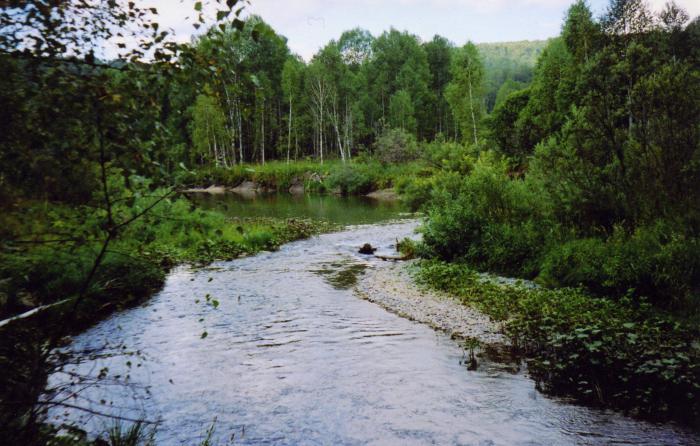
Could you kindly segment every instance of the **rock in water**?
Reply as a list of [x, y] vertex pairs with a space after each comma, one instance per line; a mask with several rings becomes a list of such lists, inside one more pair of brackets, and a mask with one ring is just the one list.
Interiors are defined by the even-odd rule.
[[373, 248], [371, 244], [367, 243], [366, 243], [359, 249], [359, 253], [364, 254], [372, 255], [377, 249], [378, 248]]

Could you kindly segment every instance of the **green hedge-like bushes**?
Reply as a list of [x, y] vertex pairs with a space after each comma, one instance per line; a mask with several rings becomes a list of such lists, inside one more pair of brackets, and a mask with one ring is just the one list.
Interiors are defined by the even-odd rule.
[[431, 191], [421, 190], [416, 182], [402, 186], [402, 190], [411, 191], [414, 198], [428, 196], [428, 219], [423, 229], [428, 256], [450, 261], [463, 261], [476, 269], [536, 280], [541, 284], [551, 287], [583, 287], [595, 294], [616, 297], [631, 292], [633, 296], [649, 298], [652, 303], [668, 309], [679, 309], [696, 313], [700, 305], [700, 240], [682, 223], [660, 218], [631, 229], [621, 224], [609, 228], [589, 227], [585, 231], [565, 224], [558, 220], [550, 196], [536, 179], [511, 177], [506, 162], [485, 154], [474, 163], [473, 171], [466, 177], [453, 172], [442, 173], [430, 181]]

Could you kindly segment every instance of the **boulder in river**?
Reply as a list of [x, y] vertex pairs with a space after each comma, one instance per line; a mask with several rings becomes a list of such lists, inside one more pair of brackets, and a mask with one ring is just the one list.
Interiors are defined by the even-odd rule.
[[255, 196], [258, 192], [259, 186], [255, 183], [251, 181], [245, 181], [233, 189], [232, 188], [232, 192], [236, 193], [245, 197], [251, 196]]
[[378, 249], [371, 246], [373, 245], [366, 243], [359, 248], [359, 253], [364, 254], [372, 255]]
[[288, 191], [290, 194], [295, 195], [302, 195], [305, 193], [304, 184], [299, 178], [294, 178], [291, 183], [291, 185]]

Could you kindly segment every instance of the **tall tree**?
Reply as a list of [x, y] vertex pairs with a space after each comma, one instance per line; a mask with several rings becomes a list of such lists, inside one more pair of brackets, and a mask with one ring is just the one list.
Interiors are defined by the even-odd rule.
[[399, 128], [410, 133], [414, 133], [416, 128], [416, 120], [414, 114], [415, 114], [412, 101], [409, 92], [402, 89], [393, 94], [390, 99], [389, 110], [389, 122], [392, 128]]
[[209, 91], [197, 96], [192, 113], [193, 117], [192, 126], [192, 138], [196, 153], [203, 165], [206, 162], [212, 163], [217, 167], [221, 166], [230, 167], [231, 153], [227, 153], [227, 141], [230, 136], [226, 128], [226, 119], [216, 100]]
[[343, 32], [337, 43], [338, 48], [342, 56], [345, 63], [354, 67], [358, 67], [370, 60], [372, 53], [372, 45], [374, 38], [369, 31], [359, 28]]
[[425, 136], [429, 139], [433, 139], [440, 133], [450, 134], [450, 123], [453, 121], [450, 116], [449, 106], [445, 97], [445, 90], [451, 79], [450, 67], [453, 48], [453, 44], [443, 37], [435, 35], [431, 41], [423, 44], [426, 54], [430, 72], [430, 83], [431, 99], [429, 106], [431, 110], [430, 117], [432, 132]]
[[447, 99], [459, 123], [463, 140], [469, 142], [478, 143], [478, 130], [484, 110], [483, 101], [483, 89], [484, 71], [477, 47], [471, 42], [456, 50], [453, 56], [451, 67], [452, 79], [447, 88]]
[[430, 73], [425, 50], [421, 45], [417, 36], [392, 29], [375, 39], [373, 46], [373, 56], [368, 67], [368, 82], [372, 89], [373, 95], [381, 112], [381, 124], [374, 127], [380, 132], [383, 125], [388, 122], [389, 114], [389, 103], [392, 96], [399, 90], [404, 90], [409, 93], [416, 116], [417, 126], [417, 132], [420, 137], [429, 133], [428, 124], [430, 111], [428, 105], [430, 101], [430, 92], [428, 86], [430, 79]]
[[290, 56], [285, 63], [282, 74], [282, 89], [289, 106], [288, 123], [287, 145], [286, 158], [288, 164], [290, 160], [292, 133], [294, 114], [294, 105], [303, 93], [304, 72], [305, 66], [302, 60], [297, 56]]

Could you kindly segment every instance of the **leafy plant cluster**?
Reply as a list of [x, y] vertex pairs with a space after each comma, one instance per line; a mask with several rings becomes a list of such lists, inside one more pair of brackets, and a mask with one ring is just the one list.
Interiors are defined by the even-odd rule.
[[677, 320], [659, 311], [650, 304], [627, 297], [622, 299], [596, 298], [581, 289], [563, 288], [554, 290], [490, 282], [462, 263], [447, 263], [433, 260], [420, 262], [414, 272], [419, 283], [454, 294], [466, 304], [475, 306], [497, 321], [503, 321], [505, 331], [514, 341], [519, 350], [527, 356], [530, 372], [544, 391], [555, 394], [571, 395], [586, 403], [622, 409], [631, 413], [655, 419], [677, 419], [696, 426], [700, 417], [700, 351], [695, 344], [698, 334], [697, 327]]
[[[575, 3], [570, 9], [560, 37], [549, 42], [538, 61], [531, 87], [513, 94], [484, 122], [491, 133], [488, 140], [461, 150], [463, 163], [453, 161], [448, 154], [440, 154], [442, 168], [435, 177], [402, 186], [414, 206], [424, 205], [429, 217], [424, 230], [425, 242], [433, 256], [446, 260], [462, 260], [478, 269], [537, 280], [546, 286], [583, 286], [597, 295], [645, 297], [660, 307], [696, 313], [700, 286], [700, 232], [700, 195], [696, 186], [700, 179], [700, 100], [700, 58], [692, 42], [699, 42], [700, 21], [688, 22], [688, 15], [671, 3], [655, 17], [641, 1], [612, 1], [604, 18], [596, 22], [584, 1]], [[635, 29], [621, 31], [624, 22]]]

